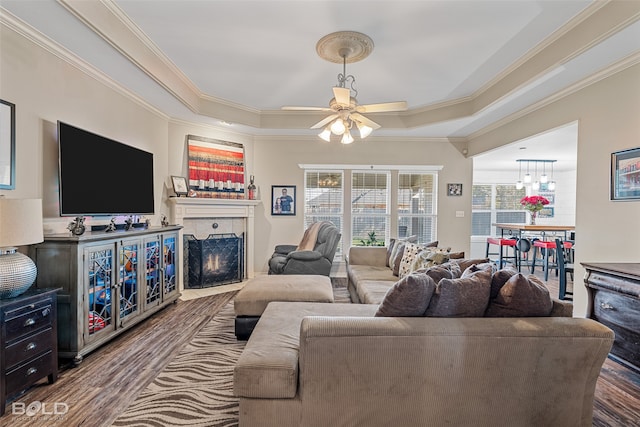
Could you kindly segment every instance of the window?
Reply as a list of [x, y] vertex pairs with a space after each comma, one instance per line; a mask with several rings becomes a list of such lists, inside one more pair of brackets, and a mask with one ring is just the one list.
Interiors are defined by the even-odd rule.
[[[344, 197], [343, 186], [343, 171], [307, 171], [305, 174], [305, 202], [304, 221], [305, 229], [309, 227], [312, 223], [320, 221], [331, 221], [343, 234], [343, 201]], [[338, 247], [337, 253], [342, 253], [342, 244], [340, 243]]]
[[436, 234], [436, 198], [437, 194], [436, 190], [436, 174], [404, 173], [400, 173], [398, 177], [398, 229], [397, 236], [401, 238], [413, 235], [418, 236], [418, 241], [424, 243], [434, 241]]
[[388, 236], [390, 218], [389, 211], [389, 190], [390, 174], [386, 172], [352, 172], [351, 198], [352, 228], [352, 245], [357, 246], [363, 245], [368, 246], [384, 246]]
[[472, 186], [472, 235], [496, 235], [496, 231], [493, 223], [526, 223], [526, 212], [520, 204], [520, 199], [526, 195], [526, 188], [518, 190], [513, 184], [479, 184]]
[[385, 246], [391, 237], [417, 235], [419, 243], [427, 243], [437, 239], [437, 204], [438, 172], [443, 166], [380, 166], [344, 165], [312, 165], [300, 164], [305, 174], [305, 193], [304, 224], [306, 229], [313, 222], [327, 220], [335, 224], [340, 230], [342, 237], [337, 253], [342, 254], [351, 246]]

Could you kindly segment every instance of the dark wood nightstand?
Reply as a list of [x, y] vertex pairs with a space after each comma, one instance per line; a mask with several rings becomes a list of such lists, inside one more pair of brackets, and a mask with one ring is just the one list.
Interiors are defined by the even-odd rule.
[[56, 382], [58, 369], [57, 340], [57, 289], [32, 289], [15, 298], [0, 300], [0, 379], [0, 415], [4, 414], [7, 400], [16, 396], [43, 377], [47, 376], [50, 383]]

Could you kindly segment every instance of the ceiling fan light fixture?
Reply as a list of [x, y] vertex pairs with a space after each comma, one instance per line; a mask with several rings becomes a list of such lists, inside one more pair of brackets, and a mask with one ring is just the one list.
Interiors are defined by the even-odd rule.
[[320, 138], [327, 142], [330, 142], [331, 132], [330, 126], [328, 126], [324, 128], [324, 129], [319, 135]]
[[373, 130], [374, 129], [358, 122], [356, 122], [360, 135], [361, 139], [365, 138], [371, 134]]
[[354, 140], [350, 133], [348, 131], [344, 133], [342, 138], [341, 141], [342, 144], [351, 144]]
[[332, 123], [330, 128], [332, 133], [336, 135], [341, 135], [345, 133], [346, 128], [342, 119], [338, 118]]

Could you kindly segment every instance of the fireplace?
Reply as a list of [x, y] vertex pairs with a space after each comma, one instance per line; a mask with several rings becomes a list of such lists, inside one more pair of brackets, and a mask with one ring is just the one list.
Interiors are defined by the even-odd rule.
[[197, 239], [194, 235], [188, 234], [184, 235], [185, 262], [184, 287], [189, 289], [209, 287], [243, 281], [244, 263], [244, 236], [231, 233], [211, 234], [205, 239]]
[[[181, 236], [191, 234], [200, 239], [204, 239], [211, 233], [234, 233], [238, 236], [242, 236], [244, 247], [243, 265], [244, 269], [244, 279], [254, 278], [255, 220], [255, 206], [262, 202], [258, 200], [245, 200], [181, 197], [170, 197], [168, 201], [170, 205], [170, 223], [182, 225]], [[188, 250], [179, 252], [180, 262], [184, 267], [183, 271], [188, 271]], [[179, 276], [180, 288], [185, 290], [187, 282], [186, 273]]]

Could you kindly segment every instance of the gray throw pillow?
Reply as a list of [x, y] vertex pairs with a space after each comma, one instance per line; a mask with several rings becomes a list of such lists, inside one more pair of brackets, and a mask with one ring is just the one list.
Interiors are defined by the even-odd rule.
[[489, 301], [491, 277], [491, 270], [480, 270], [463, 278], [453, 279], [442, 279], [438, 284], [425, 313], [426, 317], [483, 317]]
[[496, 298], [491, 301], [486, 311], [485, 316], [490, 317], [541, 317], [548, 316], [551, 312], [553, 305], [548, 289], [536, 276], [530, 275], [526, 277], [522, 274], [518, 273], [509, 279], [500, 290]]
[[432, 278], [424, 274], [409, 274], [394, 284], [387, 292], [383, 300], [379, 306], [375, 314], [376, 317], [417, 317], [422, 316], [425, 311], [434, 292], [436, 285]]
[[452, 279], [457, 278], [451, 270], [442, 266], [443, 265], [438, 265], [433, 267], [417, 270], [413, 273], [422, 273], [427, 275], [433, 279], [436, 284], [440, 282], [444, 278], [448, 279]]
[[516, 269], [512, 267], [506, 267], [502, 269], [495, 272], [492, 277], [491, 286], [491, 292], [490, 299], [495, 299], [497, 296], [500, 290], [504, 285], [510, 278], [519, 273]]
[[388, 248], [387, 246], [386, 262], [386, 266], [389, 267], [390, 267], [390, 261], [396, 240], [395, 238], [391, 238], [389, 244]]

